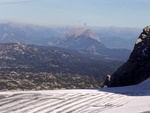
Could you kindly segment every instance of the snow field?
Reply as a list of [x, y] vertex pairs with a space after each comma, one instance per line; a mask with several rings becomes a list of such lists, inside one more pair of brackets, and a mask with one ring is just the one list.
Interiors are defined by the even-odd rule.
[[138, 85], [125, 87], [112, 88], [102, 89], [89, 89], [67, 90], [60, 90], [40, 91], [22, 91], [4, 92], [0, 92], [0, 113], [135, 113], [150, 112], [150, 79], [149, 79], [144, 82]]

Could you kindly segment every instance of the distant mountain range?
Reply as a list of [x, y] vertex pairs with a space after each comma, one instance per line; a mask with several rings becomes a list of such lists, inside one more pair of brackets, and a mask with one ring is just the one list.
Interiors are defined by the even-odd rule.
[[[59, 38], [66, 32], [70, 30], [68, 29], [72, 29], [72, 27], [44, 27], [32, 25], [22, 25], [11, 23], [1, 23], [0, 26], [0, 42], [8, 42], [6, 43], [13, 42], [18, 42], [26, 44], [31, 44], [45, 46], [54, 45]], [[124, 48], [132, 50], [136, 39], [141, 31], [140, 30], [142, 29], [132, 28], [126, 28], [108, 27], [93, 27], [89, 29], [91, 29], [93, 30], [95, 35], [96, 35], [98, 40], [99, 40], [109, 48]]]
[[35, 26], [29, 26], [17, 25], [10, 23], [8, 24], [0, 24], [0, 42], [7, 43], [21, 43], [34, 45], [47, 46], [53, 46], [65, 48], [69, 49], [76, 50], [80, 51], [81, 54], [87, 57], [100, 60], [120, 60], [125, 61], [127, 60], [130, 53], [130, 51], [126, 49], [110, 49], [103, 44], [103, 42], [101, 42], [99, 37], [93, 32], [92, 33], [91, 29], [79, 28], [75, 28], [68, 30], [70, 28], [50, 28]]
[[63, 29], [59, 28], [59, 29], [43, 27], [39, 26], [27, 25], [19, 25], [11, 23], [6, 23], [8, 24], [0, 24], [0, 42], [3, 43], [13, 43], [11, 42], [18, 43], [16, 42], [27, 44], [31, 44], [44, 46], [53, 45], [54, 42], [56, 42], [59, 36], [62, 35]]

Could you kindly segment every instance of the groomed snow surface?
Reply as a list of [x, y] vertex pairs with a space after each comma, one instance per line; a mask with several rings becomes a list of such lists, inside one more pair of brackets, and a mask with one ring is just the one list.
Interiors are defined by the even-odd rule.
[[60, 90], [40, 91], [26, 91], [18, 92], [20, 91], [8, 92], [0, 92], [0, 113], [150, 113], [150, 78], [138, 85], [131, 86], [125, 87], [112, 88], [100, 89], [90, 89], [68, 90]]

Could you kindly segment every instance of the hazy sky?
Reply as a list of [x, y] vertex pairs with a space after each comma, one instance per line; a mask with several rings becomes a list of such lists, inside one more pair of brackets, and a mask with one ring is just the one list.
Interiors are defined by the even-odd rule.
[[148, 25], [150, 25], [150, 0], [0, 0], [0, 21], [11, 21], [21, 23], [30, 23], [42, 25], [62, 25], [81, 26], [85, 25], [90, 26], [108, 26], [129, 27], [142, 27], [142, 28]]

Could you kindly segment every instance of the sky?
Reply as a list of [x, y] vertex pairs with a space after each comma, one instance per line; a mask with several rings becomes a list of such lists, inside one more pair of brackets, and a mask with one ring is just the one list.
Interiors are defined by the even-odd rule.
[[135, 27], [142, 28], [148, 25], [150, 25], [150, 0], [0, 0], [0, 22], [12, 22], [28, 24], [44, 25], [48, 26], [52, 25], [65, 26], [96, 26], [98, 27], [103, 26], [107, 26], [128, 27]]

